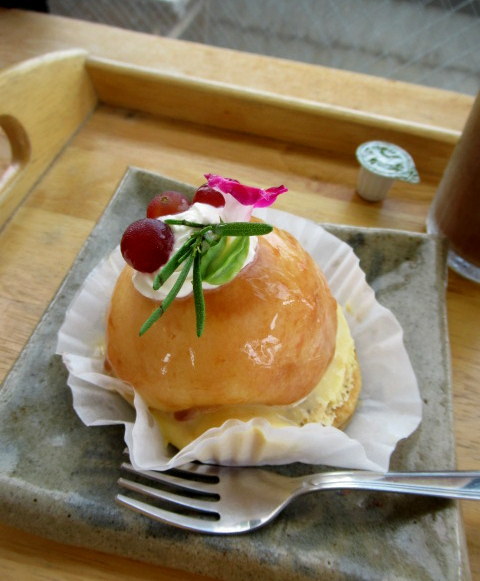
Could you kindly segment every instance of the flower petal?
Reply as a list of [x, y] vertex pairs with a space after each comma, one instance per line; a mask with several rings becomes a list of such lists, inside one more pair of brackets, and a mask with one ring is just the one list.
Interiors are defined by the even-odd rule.
[[286, 187], [282, 185], [277, 187], [272, 187], [265, 190], [258, 188], [249, 186], [242, 184], [236, 180], [212, 174], [205, 174], [209, 186], [219, 191], [224, 194], [230, 194], [239, 202], [243, 205], [255, 207], [266, 207], [272, 205], [275, 201], [279, 194], [288, 191]]

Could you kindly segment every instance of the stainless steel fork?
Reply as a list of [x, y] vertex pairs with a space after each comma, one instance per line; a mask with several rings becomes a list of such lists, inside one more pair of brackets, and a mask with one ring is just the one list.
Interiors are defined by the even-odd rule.
[[[127, 462], [121, 467], [141, 478], [131, 479], [119, 478], [119, 485], [141, 495], [145, 495], [152, 499], [151, 504], [119, 493], [116, 498], [118, 503], [153, 519], [191, 531], [215, 534], [228, 534], [245, 532], [261, 527], [273, 519], [294, 498], [307, 492], [336, 489], [357, 489], [415, 494], [448, 498], [480, 500], [480, 471], [414, 472], [402, 473], [398, 472], [382, 473], [366, 471], [333, 471], [298, 477], [287, 477], [272, 471], [258, 468], [225, 467], [191, 463], [174, 470], [164, 472], [148, 471], [137, 471]], [[140, 481], [145, 479], [155, 482], [155, 487]]]

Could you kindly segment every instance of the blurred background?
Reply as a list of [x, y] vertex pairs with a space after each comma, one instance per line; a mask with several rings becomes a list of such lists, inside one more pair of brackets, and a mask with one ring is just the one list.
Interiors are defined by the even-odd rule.
[[480, 0], [47, 0], [49, 12], [55, 14], [217, 46], [343, 69], [475, 95], [480, 87]]

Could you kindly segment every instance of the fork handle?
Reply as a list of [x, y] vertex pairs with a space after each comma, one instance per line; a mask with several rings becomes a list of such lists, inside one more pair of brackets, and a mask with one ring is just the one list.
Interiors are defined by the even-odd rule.
[[405, 493], [450, 498], [480, 500], [480, 471], [413, 472], [393, 472], [383, 473], [367, 471], [338, 471], [340, 472], [321, 473], [309, 476], [303, 478], [302, 492], [330, 489], [357, 489]]

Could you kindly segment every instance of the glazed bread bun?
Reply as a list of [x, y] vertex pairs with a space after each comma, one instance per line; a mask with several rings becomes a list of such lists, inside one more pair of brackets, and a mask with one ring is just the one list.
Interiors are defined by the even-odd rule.
[[304, 400], [320, 382], [333, 358], [336, 350], [338, 309], [325, 278], [311, 257], [289, 233], [275, 228], [270, 234], [259, 237], [256, 258], [230, 282], [215, 289], [204, 291], [207, 318], [203, 336], [199, 339], [195, 333], [195, 313], [193, 297], [177, 298], [159, 321], [140, 337], [139, 329], [158, 304], [139, 293], [132, 284], [132, 269], [126, 266], [120, 275], [113, 293], [107, 320], [106, 357], [113, 374], [132, 385], [150, 407], [161, 414], [174, 412], [177, 419], [193, 410], [206, 410], [222, 406], [254, 405], [283, 406]]
[[331, 426], [341, 429], [345, 428], [355, 411], [361, 389], [361, 376], [353, 339], [341, 308], [337, 306], [338, 324], [334, 357], [319, 382], [306, 397], [292, 404], [286, 405], [268, 405], [250, 404], [221, 406], [204, 409], [192, 409], [178, 413], [165, 412], [158, 410], [151, 410], [161, 428], [164, 439], [181, 449], [212, 427], [220, 426], [229, 419], [248, 421], [254, 418], [264, 418], [274, 427], [294, 426], [300, 427], [308, 423], [315, 422], [325, 426]]

